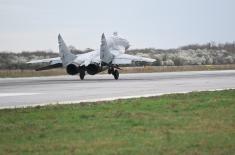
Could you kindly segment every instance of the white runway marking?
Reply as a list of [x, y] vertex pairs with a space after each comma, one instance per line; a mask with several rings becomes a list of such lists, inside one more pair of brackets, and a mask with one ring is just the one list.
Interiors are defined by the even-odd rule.
[[[0, 105], [0, 109], [4, 109], [9, 108], [7, 109], [14, 108], [25, 108], [29, 107], [44, 106], [50, 105], [67, 104], [76, 104], [85, 103], [100, 102], [111, 101], [127, 99], [140, 98], [154, 97], [166, 95], [173, 94], [184, 94], [194, 92], [202, 92], [200, 91], [181, 91], [183, 92], [178, 92], [164, 93], [148, 94], [136, 96], [122, 96], [110, 98], [91, 99], [86, 100], [82, 100], [66, 101], [49, 102], [47, 103], [35, 104], [28, 106], [30, 105], [22, 105], [15, 107], [17, 106], [9, 106], [1, 107]], [[235, 88], [227, 88], [223, 89], [213, 89], [203, 90], [206, 91], [215, 91], [230, 90], [235, 89]]]
[[0, 97], [5, 97], [18, 96], [24, 96], [33, 95], [37, 95], [41, 93], [0, 93]]

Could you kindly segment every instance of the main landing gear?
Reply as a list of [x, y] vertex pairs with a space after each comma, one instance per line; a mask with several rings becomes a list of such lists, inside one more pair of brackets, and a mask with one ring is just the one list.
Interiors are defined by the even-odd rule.
[[112, 74], [117, 81], [119, 77], [119, 73], [118, 70], [115, 70]]
[[108, 70], [108, 74], [112, 74], [117, 81], [119, 77], [119, 73], [118, 70], [117, 70], [113, 68], [109, 68]]

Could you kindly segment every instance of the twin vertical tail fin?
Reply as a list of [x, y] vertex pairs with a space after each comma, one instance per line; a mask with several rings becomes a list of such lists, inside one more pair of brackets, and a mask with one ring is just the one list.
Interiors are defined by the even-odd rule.
[[100, 54], [100, 58], [102, 62], [102, 64], [107, 65], [111, 64], [114, 57], [115, 56], [111, 53], [110, 52], [108, 48], [107, 42], [105, 36], [103, 32], [101, 39]]
[[76, 57], [77, 56], [71, 53], [69, 48], [67, 46], [60, 34], [58, 36], [59, 50], [60, 56], [64, 67], [65, 66], [66, 66], [72, 62], [73, 62], [73, 61]]

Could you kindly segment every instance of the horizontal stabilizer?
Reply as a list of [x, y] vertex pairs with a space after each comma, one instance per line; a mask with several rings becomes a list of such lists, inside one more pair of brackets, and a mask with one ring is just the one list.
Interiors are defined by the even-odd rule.
[[47, 70], [51, 69], [60, 68], [63, 66], [62, 63], [58, 63], [56, 64], [50, 65], [43, 67], [35, 69], [37, 71]]

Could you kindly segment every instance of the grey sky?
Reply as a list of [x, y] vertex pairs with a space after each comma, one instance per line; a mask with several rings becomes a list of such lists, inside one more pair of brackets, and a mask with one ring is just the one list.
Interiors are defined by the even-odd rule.
[[103, 31], [109, 36], [114, 31], [118, 31], [120, 35], [126, 38], [130, 41], [132, 48], [147, 48], [151, 47], [158, 48], [172, 48], [191, 43], [205, 43], [210, 41], [223, 42], [231, 42], [235, 40], [235, 0], [100, 0], [98, 1], [90, 0], [0, 0], [0, 51], [4, 50], [18, 52], [24, 50], [46, 50], [51, 49], [57, 52], [57, 36], [60, 32], [68, 45], [74, 45], [76, 48], [83, 49], [88, 47], [93, 48], [98, 48], [100, 43], [100, 38]]

